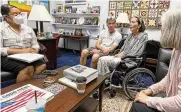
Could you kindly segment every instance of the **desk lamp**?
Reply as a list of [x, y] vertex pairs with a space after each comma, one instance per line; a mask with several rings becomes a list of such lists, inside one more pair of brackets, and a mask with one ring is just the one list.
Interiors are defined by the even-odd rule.
[[116, 20], [116, 23], [121, 23], [121, 32], [123, 35], [123, 24], [129, 24], [130, 22], [128, 16], [128, 14], [126, 13], [119, 13], [119, 14]]
[[39, 5], [35, 4], [37, 5], [33, 5], [29, 16], [28, 19], [28, 20], [33, 21], [37, 21], [38, 23], [38, 30], [37, 37], [40, 41], [40, 39], [45, 39], [44, 35], [43, 34], [43, 23], [41, 29], [40, 28], [40, 22], [47, 21], [53, 21], [52, 17], [51, 16], [44, 5]]

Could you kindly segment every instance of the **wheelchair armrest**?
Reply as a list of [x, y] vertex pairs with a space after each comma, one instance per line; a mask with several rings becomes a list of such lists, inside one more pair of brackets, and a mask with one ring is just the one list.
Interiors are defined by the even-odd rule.
[[142, 60], [142, 57], [134, 56], [126, 56], [120, 59], [124, 60], [126, 59], [130, 58], [128, 59], [138, 60]]
[[120, 49], [117, 49], [113, 51], [113, 55], [115, 55], [119, 53]]

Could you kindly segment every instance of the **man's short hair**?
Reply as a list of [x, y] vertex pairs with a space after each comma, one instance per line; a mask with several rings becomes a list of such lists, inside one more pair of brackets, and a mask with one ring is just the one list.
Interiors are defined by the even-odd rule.
[[108, 17], [106, 21], [107, 24], [109, 21], [114, 21], [112, 22], [116, 23], [116, 19], [112, 17]]

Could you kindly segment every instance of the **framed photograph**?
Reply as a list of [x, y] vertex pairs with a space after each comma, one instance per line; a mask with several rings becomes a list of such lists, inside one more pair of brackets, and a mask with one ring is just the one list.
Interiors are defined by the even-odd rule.
[[74, 35], [77, 36], [82, 36], [82, 29], [75, 29]]
[[62, 13], [63, 11], [63, 4], [57, 4], [56, 8], [57, 6], [57, 13]]

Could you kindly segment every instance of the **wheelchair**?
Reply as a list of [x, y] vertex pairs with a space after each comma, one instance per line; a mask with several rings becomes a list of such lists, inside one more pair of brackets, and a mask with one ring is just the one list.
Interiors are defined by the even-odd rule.
[[[144, 67], [144, 62], [146, 58], [147, 57], [145, 57], [148, 51], [146, 50], [148, 49], [147, 46], [150, 45], [150, 41], [147, 41], [145, 46], [144, 51], [140, 56], [128, 56], [124, 57], [118, 66], [113, 70], [111, 70], [112, 72], [110, 73], [109, 80], [108, 80], [104, 83], [109, 86], [105, 88], [105, 90], [109, 89], [110, 96], [111, 98], [115, 96], [118, 88], [123, 89], [123, 91], [127, 97], [131, 100], [134, 100], [137, 93], [147, 88], [153, 84], [155, 83], [155, 75], [149, 69], [145, 68]], [[159, 50], [159, 47], [158, 48]]]

